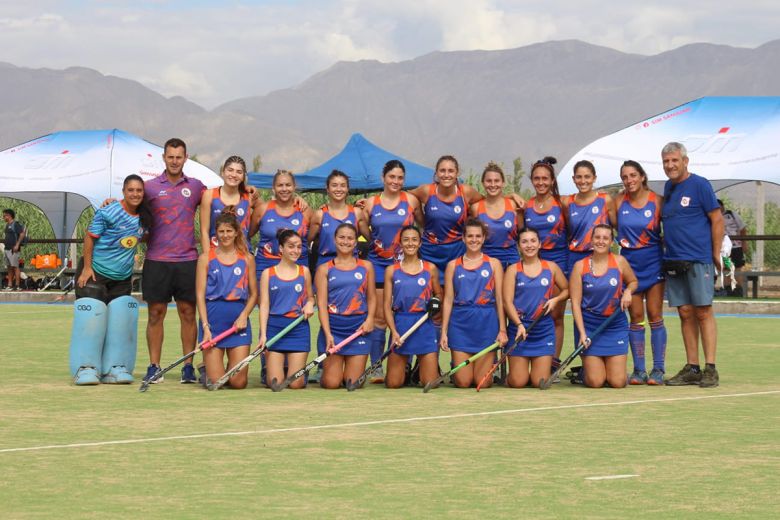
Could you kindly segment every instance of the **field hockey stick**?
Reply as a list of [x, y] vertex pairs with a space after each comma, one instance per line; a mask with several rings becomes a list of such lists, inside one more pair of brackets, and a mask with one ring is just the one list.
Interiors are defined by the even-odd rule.
[[66, 270], [67, 266], [66, 264], [42, 289], [39, 289], [39, 292], [42, 292], [48, 289], [48, 288], [54, 281], [58, 279], [61, 274]]
[[191, 352], [181, 357], [165, 368], [156, 372], [152, 377], [147, 380], [143, 381], [139, 389], [140, 392], [145, 392], [149, 387], [153, 383], [162, 377], [166, 373], [188, 359], [193, 357], [200, 352], [211, 347], [221, 340], [237, 331], [237, 327], [233, 326], [232, 327], [218, 335], [207, 341], [202, 342]]
[[281, 384], [277, 385], [272, 381], [271, 387], [274, 392], [282, 391], [286, 388], [293, 382], [314, 368], [318, 366], [329, 356], [338, 352], [343, 347], [355, 339], [363, 334], [362, 328], [358, 328], [355, 332], [335, 346], [331, 350], [327, 350], [308, 363], [301, 369], [286, 378]]
[[616, 311], [604, 320], [591, 335], [583, 339], [575, 350], [563, 361], [561, 363], [554, 373], [546, 381], [543, 377], [539, 381], [539, 386], [540, 390], [545, 390], [550, 388], [555, 380], [573, 361], [577, 357], [592, 343], [592, 340], [602, 333], [618, 314], [622, 313], [624, 311]]
[[399, 342], [393, 344], [384, 352], [381, 357], [362, 373], [360, 377], [354, 382], [348, 381], [346, 387], [348, 391], [353, 391], [363, 385], [368, 375], [381, 366], [383, 362], [398, 345], [403, 343], [412, 334], [430, 317], [437, 313], [440, 308], [440, 300], [434, 297], [429, 300], [425, 314], [420, 318], [399, 338]]
[[69, 281], [65, 286], [63, 294], [58, 296], [53, 300], [47, 303], [51, 304], [64, 300], [67, 296], [75, 287], [75, 278]]
[[530, 332], [540, 320], [543, 317], [547, 315], [546, 311], [532, 321], [526, 329], [526, 333], [524, 337], [519, 338], [510, 346], [505, 347], [500, 358], [491, 368], [482, 379], [476, 387], [476, 391], [479, 392], [481, 388], [493, 374], [497, 368], [503, 364], [511, 353], [518, 345], [526, 340]]
[[496, 341], [475, 354], [451, 369], [451, 370], [426, 384], [423, 389], [423, 393], [427, 393], [432, 389], [438, 387], [443, 382], [446, 377], [450, 376], [471, 363], [472, 362], [488, 353], [493, 351], [500, 347], [500, 343]]
[[285, 335], [306, 318], [303, 314], [299, 316], [268, 341], [262, 347], [258, 347], [246, 357], [228, 371], [219, 379], [214, 383], [208, 385], [207, 388], [212, 391], [220, 388], [226, 384], [228, 380], [254, 360], [261, 355], [271, 346], [277, 342]]

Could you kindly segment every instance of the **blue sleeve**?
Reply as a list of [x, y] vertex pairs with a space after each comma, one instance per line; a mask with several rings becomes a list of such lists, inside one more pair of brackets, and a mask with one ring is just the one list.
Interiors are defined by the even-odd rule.
[[93, 219], [88, 228], [88, 233], [95, 237], [99, 237], [102, 236], [108, 226], [108, 222], [106, 220], [106, 209], [111, 206], [107, 206], [109, 207], [99, 208], [96, 212]]
[[707, 213], [720, 208], [720, 206], [717, 201], [717, 198], [709, 181], [705, 177], [700, 177], [699, 189], [703, 207]]

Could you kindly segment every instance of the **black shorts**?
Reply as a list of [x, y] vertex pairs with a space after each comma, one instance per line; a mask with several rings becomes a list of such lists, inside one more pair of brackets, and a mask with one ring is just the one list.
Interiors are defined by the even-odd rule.
[[733, 247], [731, 250], [730, 257], [732, 262], [736, 268], [741, 268], [745, 265], [745, 261], [744, 252], [742, 247]]
[[195, 284], [197, 260], [178, 262], [162, 262], [146, 259], [143, 267], [142, 290], [144, 301], [154, 303], [169, 303], [173, 297], [176, 301], [196, 302]]
[[[123, 296], [131, 295], [131, 280], [132, 276], [122, 280], [116, 280], [108, 278], [96, 272], [94, 274], [96, 280], [86, 285], [82, 288], [76, 284], [75, 289], [76, 298], [89, 297], [99, 299], [108, 305], [113, 299]], [[76, 282], [81, 275], [83, 268], [83, 257], [81, 257], [78, 263], [75, 275]], [[96, 293], [95, 286], [102, 286]]]

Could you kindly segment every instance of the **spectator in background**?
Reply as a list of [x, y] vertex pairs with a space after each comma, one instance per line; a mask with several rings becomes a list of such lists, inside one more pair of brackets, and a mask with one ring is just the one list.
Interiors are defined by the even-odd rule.
[[[724, 222], [725, 230], [725, 234], [731, 237], [738, 235], [747, 235], [746, 227], [739, 214], [730, 209], [726, 209], [722, 200], [718, 199]], [[736, 271], [741, 269], [745, 264], [745, 258], [743, 242], [732, 238], [731, 240], [732, 244], [730, 258]], [[742, 292], [741, 287], [737, 287], [736, 292], [740, 296]], [[730, 286], [731, 280], [727, 286]]]
[[5, 250], [4, 255], [7, 268], [7, 285], [5, 290], [10, 291], [12, 290], [21, 291], [20, 282], [20, 255], [21, 245], [26, 232], [24, 226], [15, 220], [15, 211], [9, 208], [3, 210], [3, 220], [6, 222], [4, 240]]

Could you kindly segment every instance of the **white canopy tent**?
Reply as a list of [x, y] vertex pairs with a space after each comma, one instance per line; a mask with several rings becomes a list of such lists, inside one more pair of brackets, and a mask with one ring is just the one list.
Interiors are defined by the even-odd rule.
[[[0, 152], [0, 195], [27, 201], [39, 207], [48, 217], [57, 238], [69, 238], [73, 236], [76, 223], [83, 210], [91, 205], [97, 209], [107, 197], [120, 198], [123, 180], [128, 174], [139, 174], [145, 181], [157, 176], [165, 169], [162, 159], [163, 148], [121, 130], [64, 131], [49, 134]], [[194, 161], [188, 161], [184, 168], [185, 174], [199, 179], [210, 188], [223, 184], [221, 178], [208, 168]], [[64, 257], [64, 247], [59, 254]]]

